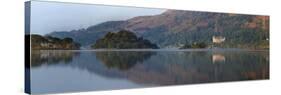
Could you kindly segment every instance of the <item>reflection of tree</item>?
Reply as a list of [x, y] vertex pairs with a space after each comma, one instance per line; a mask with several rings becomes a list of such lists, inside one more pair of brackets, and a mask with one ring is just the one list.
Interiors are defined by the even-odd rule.
[[31, 53], [31, 66], [34, 67], [41, 66], [43, 64], [49, 64], [47, 65], [53, 64], [57, 64], [61, 62], [66, 63], [68, 63], [72, 61], [73, 56], [75, 56], [79, 54], [78, 52], [68, 51], [55, 51], [49, 50], [51, 51], [45, 50], [32, 50]]
[[237, 75], [244, 76], [240, 78], [244, 80], [266, 79], [270, 78], [269, 77], [269, 53], [267, 52], [235, 52], [237, 53], [232, 52], [232, 54], [229, 54], [225, 53], [227, 58], [226, 62], [231, 65], [229, 68], [230, 70], [230, 68], [236, 70], [241, 72], [237, 72]]
[[225, 64], [212, 64], [213, 62], [212, 57], [213, 53], [209, 52], [176, 52], [178, 53], [173, 52], [169, 53], [168, 51], [164, 53], [159, 53], [148, 60], [143, 64], [135, 66], [134, 68], [129, 70], [126, 74], [129, 79], [135, 82], [149, 84], [168, 85], [183, 84], [198, 83], [215, 82], [232, 81], [236, 81], [256, 79], [269, 79], [269, 62], [266, 58], [267, 53], [260, 53], [254, 52], [256, 53], [246, 52], [227, 52], [229, 53], [222, 52], [221, 54], [225, 56]]
[[139, 51], [98, 51], [100, 52], [96, 52], [96, 57], [109, 68], [117, 68], [121, 70], [127, 70], [134, 66], [137, 63], [141, 63], [151, 57], [155, 52]]
[[[159, 51], [155, 52], [149, 51], [94, 51], [94, 53], [88, 52], [84, 52], [79, 55], [79, 57], [75, 57], [75, 62], [63, 66], [70, 66], [77, 67], [80, 69], [89, 71], [91, 73], [97, 74], [109, 78], [120, 78], [127, 79], [133, 82], [141, 84], [171, 85], [182, 84], [204, 83], [213, 82], [236, 81], [246, 80], [265, 79], [269, 79], [269, 53], [267, 52], [229, 51], [223, 51], [219, 52], [211, 51], [186, 51], [182, 52], [174, 51]], [[34, 52], [33, 50], [32, 61], [32, 66], [38, 66], [42, 64], [48, 64], [67, 63], [72, 60], [73, 56], [77, 55], [77, 52], [72, 52], [62, 51], [64, 52], [56, 51], [51, 52], [49, 51], [40, 51]], [[217, 58], [215, 58], [216, 64], [213, 64], [213, 55], [221, 55]], [[222, 62], [217, 62], [217, 60], [225, 60]], [[223, 56], [224, 58], [220, 58]], [[114, 68], [116, 69], [109, 69]]]
[[[150, 57], [147, 57], [149, 52], [145, 52], [111, 51], [107, 51], [105, 52], [96, 52], [96, 58], [102, 62], [108, 68], [118, 68], [117, 70], [113, 69], [106, 69], [99, 74], [109, 77], [114, 77], [119, 76], [141, 84], [151, 84], [164, 85], [187, 84], [200, 83], [213, 82], [236, 81], [258, 79], [269, 79], [269, 66], [268, 53], [258, 52], [237, 52], [239, 51], [229, 52], [198, 51], [186, 52], [167, 52], [169, 51], [158, 52], [154, 55]], [[223, 62], [217, 62], [218, 61], [215, 57], [216, 64], [212, 64], [214, 63], [213, 56], [219, 54], [219, 60], [220, 61], [223, 60]], [[137, 63], [141, 63], [143, 64], [134, 65]], [[98, 68], [101, 69], [102, 67]]]

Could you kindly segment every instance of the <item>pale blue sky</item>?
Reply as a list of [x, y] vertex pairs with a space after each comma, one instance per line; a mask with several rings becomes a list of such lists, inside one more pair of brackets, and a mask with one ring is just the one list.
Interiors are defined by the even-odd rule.
[[67, 31], [75, 29], [86, 28], [89, 26], [98, 24], [103, 22], [110, 21], [126, 20], [133, 17], [139, 16], [150, 15], [154, 15], [162, 13], [166, 10], [164, 9], [151, 9], [147, 8], [125, 7], [116, 7], [112, 6], [96, 5], [82, 4], [62, 3], [50, 2], [32, 1], [31, 4], [31, 33], [34, 34], [42, 34], [42, 35], [55, 31]]

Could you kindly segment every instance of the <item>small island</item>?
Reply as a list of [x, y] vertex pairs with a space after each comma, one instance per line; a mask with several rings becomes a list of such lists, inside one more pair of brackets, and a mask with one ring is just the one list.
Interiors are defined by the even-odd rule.
[[186, 44], [178, 49], [189, 49], [194, 48], [192, 49], [199, 48], [207, 48], [208, 47], [207, 44], [206, 44], [202, 42], [197, 42], [199, 43], [195, 42], [191, 44]]
[[122, 30], [120, 31], [115, 33], [113, 32], [109, 32], [102, 38], [97, 40], [96, 43], [91, 46], [91, 48], [96, 49], [158, 49], [159, 47], [155, 44], [152, 43], [148, 40], [141, 37], [137, 37], [133, 32], [126, 30]]
[[72, 38], [66, 38], [62, 39], [54, 37], [48, 36], [44, 36], [33, 34], [31, 35], [26, 35], [27, 37], [25, 38], [30, 38], [31, 44], [31, 49], [34, 50], [75, 50], [80, 49], [80, 44], [74, 42]]

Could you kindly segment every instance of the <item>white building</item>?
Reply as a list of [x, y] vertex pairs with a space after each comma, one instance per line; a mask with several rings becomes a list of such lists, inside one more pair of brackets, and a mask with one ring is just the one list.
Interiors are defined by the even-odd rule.
[[225, 37], [219, 36], [213, 36], [212, 39], [213, 43], [221, 43], [225, 41]]

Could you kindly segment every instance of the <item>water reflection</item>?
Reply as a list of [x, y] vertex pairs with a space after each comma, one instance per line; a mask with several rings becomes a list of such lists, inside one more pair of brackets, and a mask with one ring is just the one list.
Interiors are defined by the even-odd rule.
[[225, 56], [221, 54], [214, 54], [213, 53], [212, 58], [214, 64], [220, 63], [224, 63], [225, 61]]
[[[73, 86], [63, 86], [70, 84], [75, 84], [76, 81], [68, 81], [70, 76], [76, 80], [82, 80], [77, 82], [77, 84], [82, 84], [81, 82], [88, 84], [95, 82], [98, 82], [93, 85], [86, 85], [76, 86], [69, 91], [75, 90], [101, 90], [125, 88], [144, 87], [162, 85], [190, 84], [197, 83], [232, 81], [246, 80], [267, 79], [269, 78], [269, 55], [268, 51], [194, 51], [74, 51], [63, 51], [59, 52], [55, 51], [49, 51], [45, 52], [32, 52], [32, 67], [33, 79], [42, 78], [42, 75], [48, 75], [47, 79], [45, 78], [44, 83], [48, 83], [48, 86], [43, 86], [47, 84], [38, 85], [42, 82], [37, 81], [37, 86], [32, 86], [35, 88], [43, 88], [38, 90], [47, 89], [54, 87], [58, 85], [53, 81], [60, 80], [66, 80], [62, 86], [61, 91], [68, 91], [67, 89]], [[73, 69], [68, 72], [60, 71], [64, 68], [69, 68]], [[52, 72], [48, 69], [60, 66], [60, 70], [52, 70]], [[81, 76], [85, 72], [92, 75], [90, 76]], [[115, 80], [122, 80], [122, 86], [115, 87], [121, 82]], [[60, 74], [60, 77], [51, 77], [55, 74]], [[103, 78], [103, 80], [96, 80], [99, 78]], [[95, 75], [95, 79], [90, 77]], [[97, 84], [99, 83], [103, 83], [102, 85]], [[104, 83], [111, 83], [106, 85]], [[38, 65], [43, 64], [45, 65]]]
[[99, 60], [109, 68], [117, 68], [121, 70], [127, 70], [132, 67], [136, 64], [138, 63], [142, 63], [156, 53], [154, 52], [148, 51], [150, 52], [144, 51], [112, 51], [97, 51], [99, 52], [95, 52], [97, 59]]
[[31, 65], [32, 67], [36, 67], [44, 64], [48, 65], [61, 63], [67, 63], [65, 64], [72, 62], [73, 57], [78, 56], [79, 54], [79, 52], [67, 51], [62, 51], [56, 50], [58, 51], [44, 50], [33, 50], [31, 53]]

